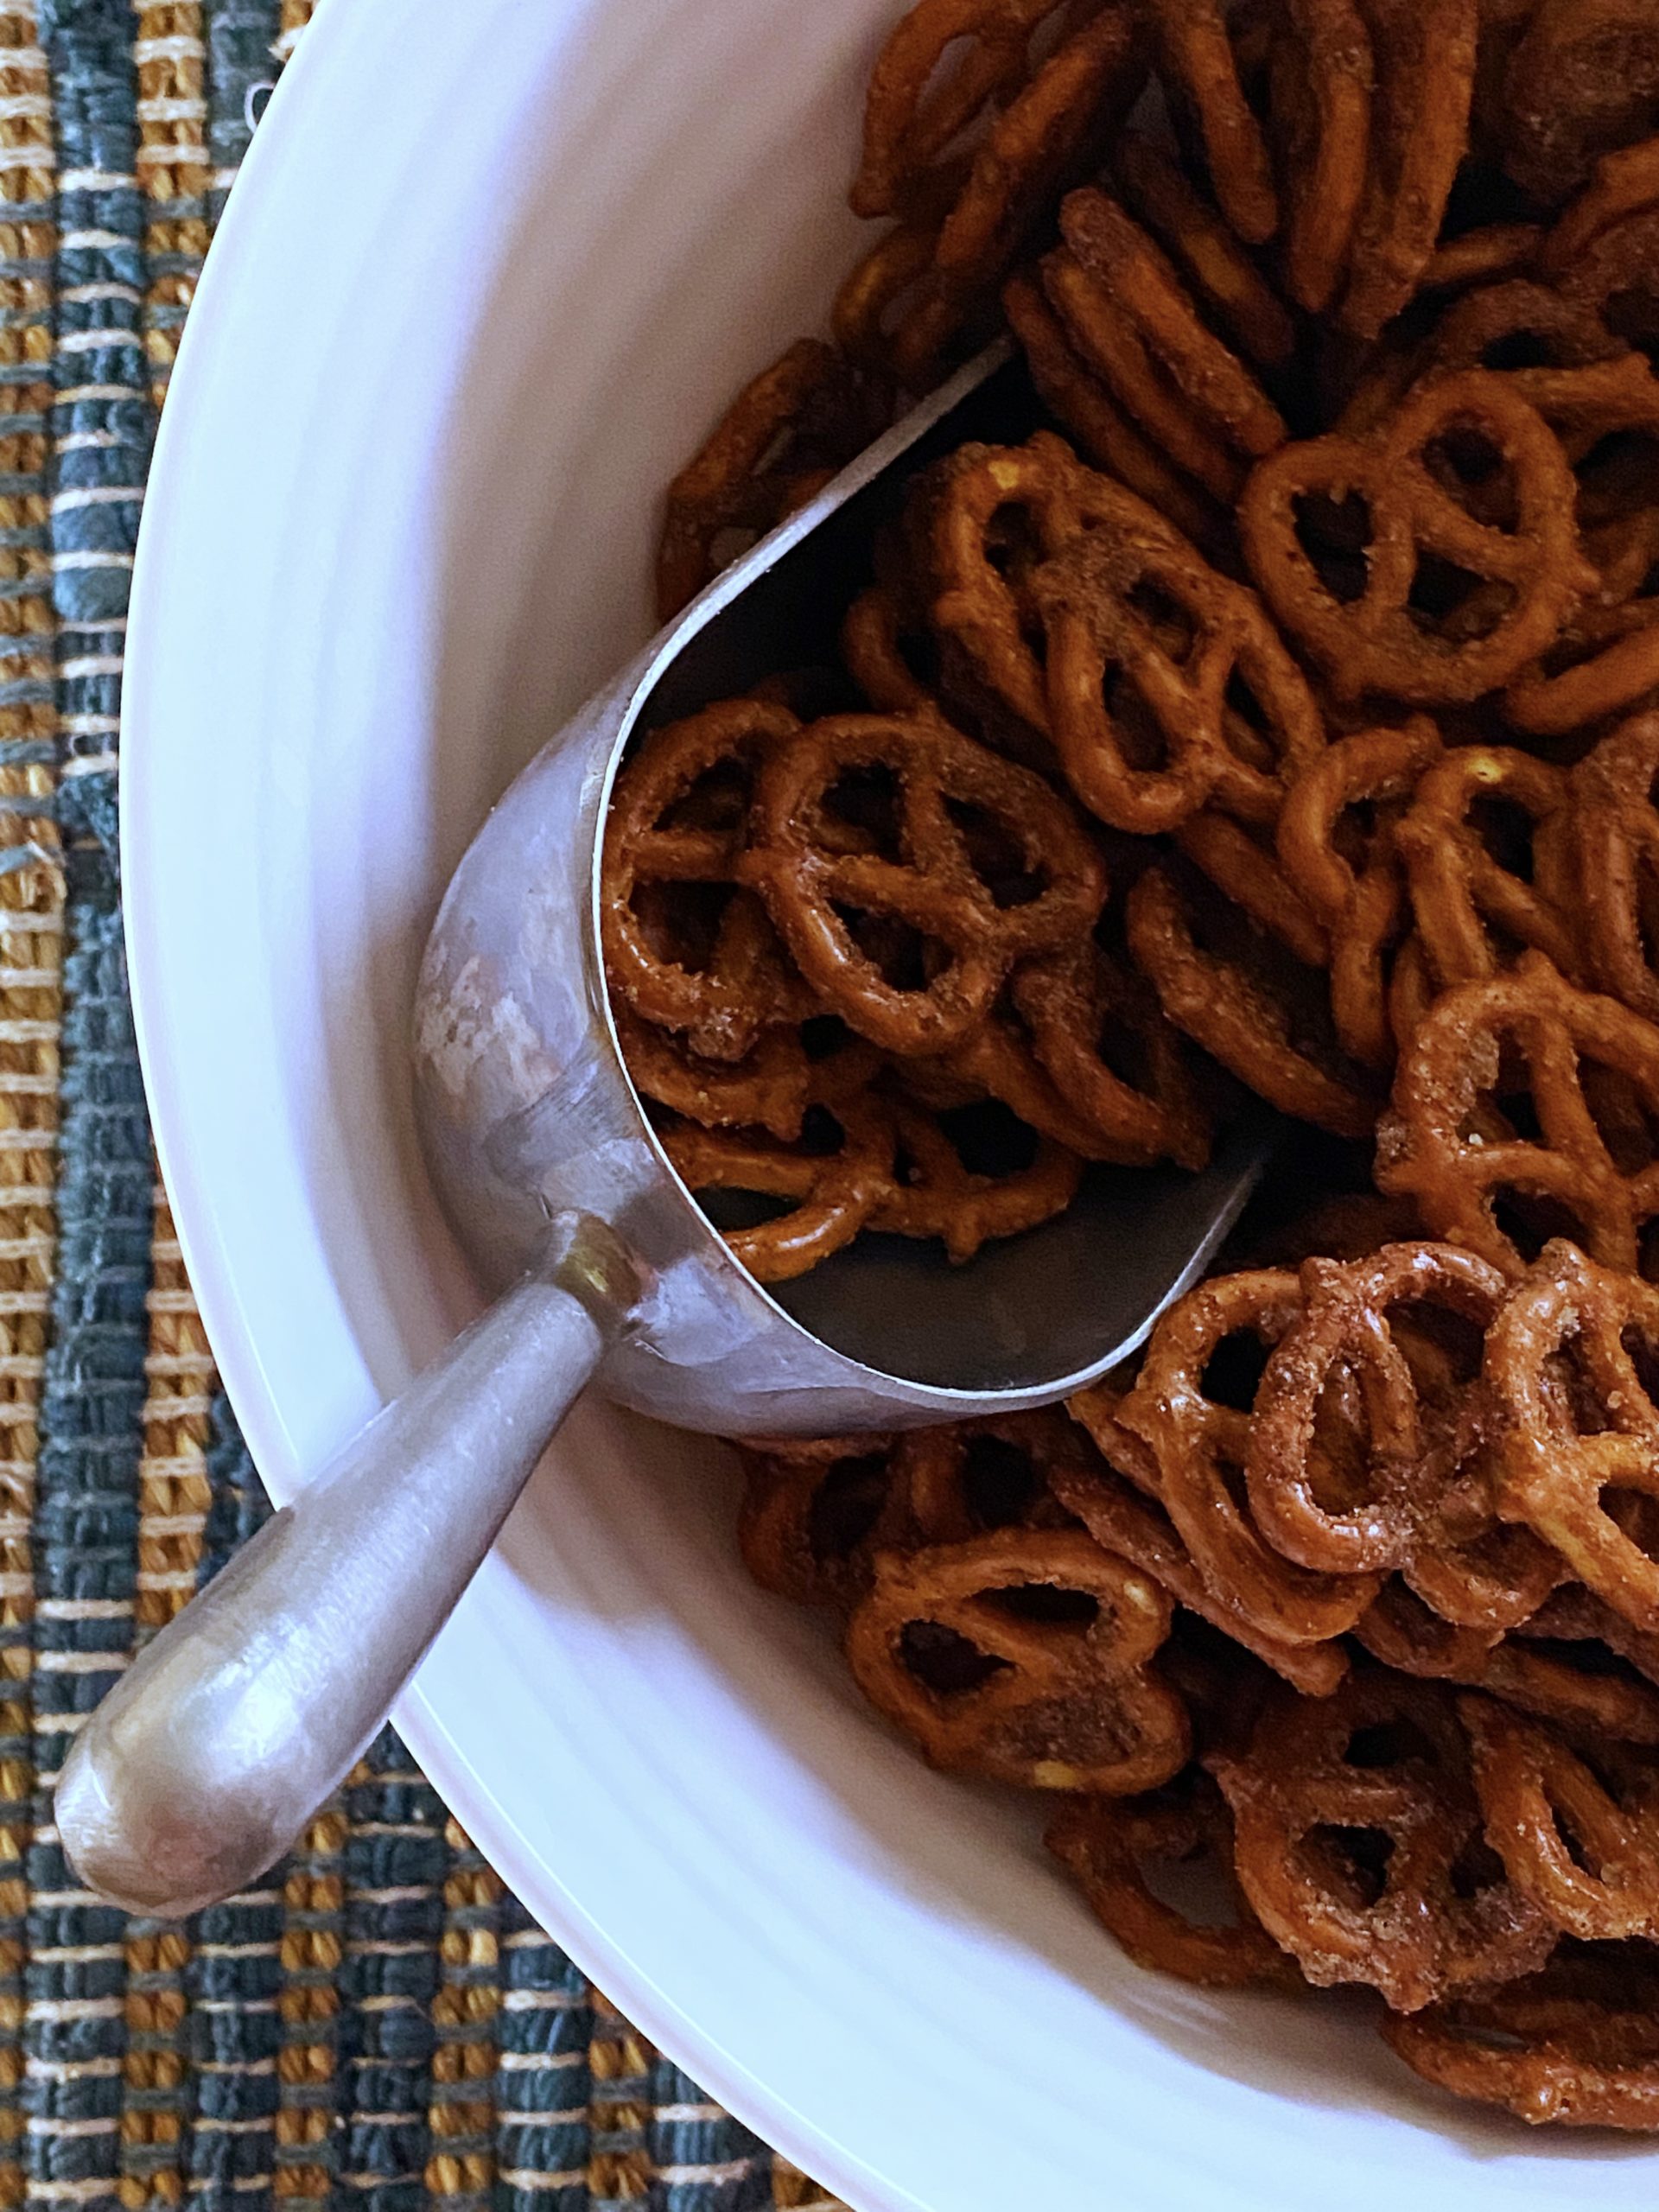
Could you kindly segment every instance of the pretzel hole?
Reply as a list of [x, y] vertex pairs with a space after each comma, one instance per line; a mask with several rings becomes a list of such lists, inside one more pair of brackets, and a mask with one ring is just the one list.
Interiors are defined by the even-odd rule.
[[1659, 1119], [1630, 1077], [1620, 1070], [1593, 1061], [1581, 1061], [1578, 1076], [1585, 1101], [1611, 1158], [1620, 1173], [1632, 1177], [1648, 1166], [1659, 1154]]
[[1466, 821], [1488, 855], [1507, 873], [1530, 885], [1535, 869], [1534, 844], [1537, 824], [1531, 812], [1519, 802], [1500, 793], [1484, 793], [1475, 798], [1467, 808]]
[[1269, 1348], [1254, 1331], [1240, 1330], [1223, 1338], [1212, 1351], [1204, 1370], [1200, 1386], [1203, 1395], [1215, 1404], [1243, 1412], [1251, 1411], [1270, 1355]]
[[1384, 1770], [1414, 1761], [1433, 1766], [1440, 1764], [1440, 1754], [1431, 1737], [1408, 1716], [1396, 1715], [1382, 1720], [1362, 1725], [1351, 1732], [1341, 1755], [1344, 1764], [1367, 1770]]
[[891, 1479], [887, 1454], [878, 1452], [837, 1459], [825, 1471], [813, 1494], [807, 1516], [807, 1537], [813, 1558], [820, 1563], [846, 1559], [870, 1535], [886, 1501]]
[[1443, 491], [1471, 518], [1488, 527], [1510, 534], [1518, 527], [1519, 513], [1515, 480], [1501, 447], [1486, 434], [1465, 425], [1453, 425], [1430, 440], [1422, 450], [1423, 464]]
[[1050, 880], [1046, 872], [1033, 867], [1024, 844], [997, 815], [975, 803], [946, 797], [944, 810], [961, 836], [971, 866], [1001, 911], [1031, 904], [1043, 892]]
[[1088, 1592], [1053, 1585], [1027, 1584], [988, 1590], [980, 1594], [982, 1602], [1018, 1621], [1071, 1630], [1085, 1631], [1096, 1624], [1101, 1611], [1099, 1601]]
[[1127, 606], [1141, 617], [1164, 656], [1178, 663], [1185, 663], [1201, 634], [1189, 608], [1150, 577], [1141, 576], [1125, 594]]
[[1047, 1487], [1029, 1452], [1004, 1438], [988, 1433], [969, 1438], [963, 1458], [960, 1478], [963, 1498], [975, 1526], [990, 1530], [1023, 1522]]
[[1573, 1825], [1570, 1814], [1560, 1801], [1557, 1794], [1546, 1785], [1545, 1795], [1559, 1841], [1575, 1867], [1596, 1879], [1602, 1879], [1604, 1873], [1604, 1863]]
[[833, 901], [833, 910], [858, 952], [876, 969], [886, 987], [897, 991], [924, 991], [949, 957], [918, 929], [894, 915], [874, 912]]
[[1155, 1902], [1175, 1912], [1190, 1928], [1236, 1929], [1244, 1924], [1232, 1882], [1216, 1853], [1200, 1844], [1181, 1856], [1161, 1853], [1136, 1859], [1136, 1867], [1144, 1888]]
[[985, 561], [993, 572], [1005, 582], [1020, 605], [1022, 625], [1031, 643], [1041, 639], [1041, 627], [1025, 584], [1048, 556], [1041, 524], [1026, 501], [1016, 499], [1001, 504], [988, 519], [982, 543]]
[[1116, 750], [1130, 769], [1140, 772], [1160, 773], [1169, 765], [1168, 736], [1137, 683], [1119, 668], [1109, 662], [1103, 671], [1103, 696]]
[[1421, 1395], [1431, 1403], [1446, 1402], [1471, 1383], [1481, 1371], [1485, 1333], [1478, 1324], [1452, 1308], [1423, 1301], [1411, 1304], [1403, 1313], [1391, 1306], [1385, 1313], [1396, 1348], [1405, 1358]]
[[1624, 287], [1611, 293], [1601, 304], [1600, 314], [1607, 327], [1618, 337], [1652, 359], [1659, 352], [1659, 296], [1649, 284]]
[[1554, 1194], [1516, 1185], [1494, 1186], [1489, 1201], [1494, 1223], [1529, 1264], [1538, 1257], [1547, 1243], [1562, 1236], [1588, 1250], [1594, 1242], [1585, 1224], [1567, 1202]]
[[752, 773], [747, 762], [728, 756], [712, 763], [662, 810], [652, 827], [668, 830], [690, 829], [734, 831], [741, 828], [747, 814], [752, 787]]
[[[1001, 1100], [986, 1099], [938, 1111], [933, 1118], [968, 1174], [995, 1180], [1026, 1173], [1034, 1165], [1040, 1140], [1036, 1132]], [[918, 1170], [904, 1152], [901, 1141], [898, 1175], [904, 1185], [914, 1180]]]
[[1630, 1543], [1648, 1559], [1659, 1561], [1659, 1502], [1643, 1491], [1609, 1485], [1601, 1494], [1602, 1510]]
[[1647, 431], [1620, 428], [1598, 437], [1575, 464], [1574, 474], [1579, 487], [1579, 509], [1581, 520], [1592, 518], [1602, 512], [1621, 518], [1659, 499], [1659, 440]]
[[1472, 1837], [1456, 1858], [1448, 1872], [1449, 1885], [1454, 1896], [1466, 1903], [1504, 1882], [1507, 1873], [1502, 1859], [1482, 1837]]
[[845, 766], [823, 794], [820, 804], [823, 842], [829, 849], [840, 853], [872, 855], [893, 862], [902, 859], [902, 788], [897, 773], [889, 764], [878, 762]]
[[982, 1688], [994, 1675], [1007, 1671], [1009, 1662], [982, 1650], [966, 1637], [942, 1623], [919, 1620], [906, 1623], [898, 1638], [898, 1657], [906, 1670], [925, 1688], [945, 1698]]
[[693, 974], [706, 973], [715, 963], [723, 925], [737, 893], [734, 886], [723, 883], [648, 881], [635, 885], [630, 905], [645, 942], [653, 956], [665, 964], [677, 965]]
[[1340, 603], [1351, 603], [1364, 595], [1369, 576], [1368, 554], [1374, 539], [1374, 526], [1369, 503], [1356, 491], [1338, 501], [1324, 492], [1299, 494], [1293, 499], [1293, 519], [1298, 542], [1327, 592]]
[[1319, 1888], [1353, 1910], [1368, 1910], [1377, 1904], [1387, 1885], [1387, 1870], [1395, 1848], [1393, 1839], [1382, 1829], [1322, 1822], [1306, 1831], [1300, 1848]]
[[1224, 694], [1223, 719], [1224, 734], [1230, 751], [1244, 765], [1263, 774], [1273, 774], [1280, 764], [1280, 747], [1275, 742], [1275, 724], [1242, 670], [1234, 668]]
[[1310, 1488], [1315, 1504], [1325, 1513], [1339, 1516], [1373, 1499], [1376, 1492], [1372, 1440], [1357, 1378], [1348, 1370], [1333, 1366], [1316, 1402], [1306, 1465]]
[[1407, 610], [1419, 629], [1449, 644], [1467, 644], [1491, 635], [1507, 618], [1516, 601], [1515, 587], [1501, 580], [1487, 577], [1431, 551], [1420, 551], [1407, 600]]

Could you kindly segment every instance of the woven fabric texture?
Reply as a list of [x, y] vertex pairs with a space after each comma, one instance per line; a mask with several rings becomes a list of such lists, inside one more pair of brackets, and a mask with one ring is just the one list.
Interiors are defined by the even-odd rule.
[[524, 2212], [644, 2203], [667, 2212], [734, 2212], [827, 2202], [646, 2044], [580, 1975], [481, 1860], [390, 1731], [264, 1884], [181, 1927], [124, 1916], [77, 1887], [51, 1822], [51, 1788], [75, 1729], [141, 1644], [224, 1563], [267, 1510], [218, 1382], [156, 1174], [124, 975], [113, 787], [124, 621], [145, 469], [180, 334], [213, 230], [273, 77], [304, 30], [312, 0], [0, 0], [0, 2212], [12, 2207], [368, 2205], [404, 2212], [424, 2197]]

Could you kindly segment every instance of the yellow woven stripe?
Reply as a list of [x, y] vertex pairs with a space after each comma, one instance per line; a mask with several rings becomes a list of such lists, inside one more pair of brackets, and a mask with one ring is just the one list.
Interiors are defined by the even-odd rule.
[[828, 2195], [815, 2182], [782, 2158], [774, 2153], [772, 2178], [772, 2201], [779, 2212], [848, 2212], [842, 2202]]
[[[632, 2027], [596, 1987], [592, 1992], [592, 2024], [589, 2061], [593, 2092], [588, 2112], [594, 2141], [606, 2135], [637, 2134], [639, 2141], [620, 2148], [594, 2150], [589, 2161], [586, 2183], [591, 2196], [607, 2200], [645, 2199], [651, 2187], [654, 2170], [644, 2137], [651, 2116], [645, 2082], [654, 2057], [652, 2046]], [[603, 2084], [638, 2081], [639, 2097], [613, 2101], [599, 2094]]]
[[505, 1886], [490, 1868], [476, 1862], [468, 1838], [452, 1818], [445, 1832], [452, 1853], [475, 1861], [454, 1869], [444, 1886], [445, 1924], [441, 1943], [442, 1985], [433, 2001], [431, 2016], [436, 2038], [432, 2062], [433, 2097], [428, 2112], [433, 2147], [425, 2172], [426, 2186], [434, 2194], [451, 2196], [490, 2192], [496, 2167], [493, 2150], [493, 2088], [498, 2049], [493, 2028], [500, 2004], [499, 1945], [495, 1927], [480, 1923], [484, 1915], [499, 1905]]
[[151, 207], [144, 243], [152, 267], [162, 262], [145, 294], [144, 339], [153, 397], [158, 408], [164, 397], [178, 346], [182, 315], [193, 297], [209, 238], [206, 198], [211, 181], [207, 149], [201, 8], [197, 0], [142, 0], [137, 10], [138, 181]]
[[[184, 2200], [185, 2184], [181, 2162], [185, 2057], [181, 2046], [187, 2005], [183, 1974], [190, 1955], [190, 1945], [181, 1930], [171, 1929], [128, 1938], [125, 1947], [128, 1975], [124, 2015], [130, 2037], [162, 2046], [129, 2050], [122, 2066], [128, 2091], [161, 2092], [173, 2102], [147, 2110], [131, 2098], [124, 2098], [119, 2132], [124, 2146], [156, 2146], [164, 2155], [143, 2161], [143, 2174], [124, 2174], [118, 2185], [119, 2202], [131, 2212], [158, 2203], [175, 2207]], [[149, 1978], [149, 1986], [134, 1986], [137, 1976]]]
[[315, 1816], [302, 1836], [284, 1886], [285, 1925], [281, 1950], [283, 1984], [276, 2000], [284, 2035], [278, 2057], [278, 2107], [275, 2124], [273, 2193], [276, 2198], [324, 2206], [330, 2197], [331, 2174], [322, 2152], [329, 2136], [334, 2099], [330, 2090], [337, 2070], [338, 1979], [343, 1952], [343, 1850], [347, 1824], [337, 1805]]
[[[29, 1624], [33, 1611], [30, 1530], [38, 1446], [37, 1415], [54, 1244], [55, 1127], [63, 883], [56, 828], [46, 816], [10, 810], [17, 801], [49, 804], [56, 779], [50, 762], [0, 764], [0, 856], [22, 847], [32, 857], [0, 880], [0, 1126], [8, 1140], [0, 1152], [0, 1733], [19, 1746], [30, 1741]], [[25, 167], [0, 167], [0, 360], [11, 373], [35, 366], [35, 378], [0, 383], [0, 473], [40, 478], [46, 467], [53, 339], [49, 280], [16, 266], [31, 260], [48, 266], [55, 246], [53, 226], [36, 212], [50, 206], [55, 184], [47, 67], [28, 0], [0, 16], [0, 148], [25, 149]], [[0, 575], [18, 595], [0, 598], [1, 749], [54, 735], [53, 620], [46, 550], [9, 545], [0, 550]], [[22, 1937], [10, 1931], [0, 1937], [0, 2212], [23, 2202]], [[15, 1928], [28, 1903], [23, 1863], [35, 1776], [31, 1758], [16, 1748], [0, 1759], [0, 1919]], [[43, 491], [0, 495], [0, 528], [8, 533], [42, 528], [48, 518]], [[41, 699], [19, 698], [18, 686], [39, 688]]]

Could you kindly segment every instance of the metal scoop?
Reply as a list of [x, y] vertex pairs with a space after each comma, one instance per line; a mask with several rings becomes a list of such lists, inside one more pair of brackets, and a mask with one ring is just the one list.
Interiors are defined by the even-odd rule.
[[1246, 1198], [1266, 1153], [1262, 1128], [1235, 1131], [1207, 1171], [1094, 1169], [1065, 1215], [954, 1268], [934, 1249], [893, 1237], [862, 1240], [799, 1281], [766, 1290], [747, 1274], [668, 1164], [624, 1068], [607, 1003], [598, 944], [597, 856], [612, 779], [631, 737], [786, 668], [828, 658], [837, 620], [910, 474], [965, 437], [1023, 437], [1036, 419], [1028, 388], [1000, 346], [963, 371], [722, 576], [530, 763], [484, 824], [449, 887], [429, 942], [414, 1014], [418, 1116], [431, 1173], [449, 1221], [496, 1302], [144, 1649], [81, 1733], [56, 1792], [61, 1840], [84, 1882], [130, 1910], [182, 1915], [244, 1886], [278, 1857], [367, 1744], [470, 1580], [572, 1402], [591, 1381], [626, 1406], [693, 1429], [768, 1434], [891, 1428], [1051, 1402], [1097, 1377], [1134, 1350], [1161, 1309], [1198, 1274]]

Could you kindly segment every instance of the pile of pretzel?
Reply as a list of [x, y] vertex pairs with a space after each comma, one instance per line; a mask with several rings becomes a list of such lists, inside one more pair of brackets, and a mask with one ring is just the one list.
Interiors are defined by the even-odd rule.
[[[1134, 1960], [1204, 1986], [1366, 1984], [1381, 1994], [1389, 2044], [1427, 2079], [1535, 2120], [1650, 2129], [1659, 2115], [1659, 1290], [1558, 1240], [1517, 1277], [1445, 1242], [1374, 1242], [1391, 1220], [1383, 1202], [1359, 1200], [1296, 1226], [1319, 1256], [1242, 1268], [1192, 1291], [1159, 1322], [1137, 1375], [1082, 1394], [1070, 1407], [918, 1433], [749, 1448], [741, 1544], [756, 1580], [787, 1598], [840, 1609], [849, 1667], [864, 1694], [938, 1767], [1063, 1796], [1047, 1841]], [[1188, 1916], [1157, 1871], [1210, 1859], [1230, 1885], [1232, 1917]]]
[[[1064, 1796], [1050, 1840], [1132, 1957], [1206, 1983], [1370, 1984], [1392, 2048], [1428, 2079], [1534, 2119], [1659, 2129], [1659, 8], [1625, 0], [921, 0], [890, 36], [872, 75], [854, 208], [889, 226], [839, 294], [830, 341], [804, 340], [747, 389], [670, 492], [659, 576], [666, 614], [999, 326], [1024, 352], [1039, 428], [1011, 445], [966, 444], [916, 477], [843, 623], [838, 660], [653, 734], [620, 779], [605, 860], [606, 957], [626, 1053], [690, 1185], [787, 1209], [731, 1236], [759, 1274], [796, 1274], [866, 1228], [944, 1237], [956, 1258], [1068, 1204], [1090, 1160], [1197, 1165], [1243, 1090], [1316, 1128], [1341, 1202], [1243, 1245], [1160, 1323], [1139, 1370], [1059, 1412], [893, 1440], [844, 1438], [750, 1453], [745, 1555], [767, 1587], [841, 1609], [858, 1683], [935, 1764]], [[1189, 1923], [1148, 1872], [1210, 1857], [1233, 1885], [1234, 1925]]]

